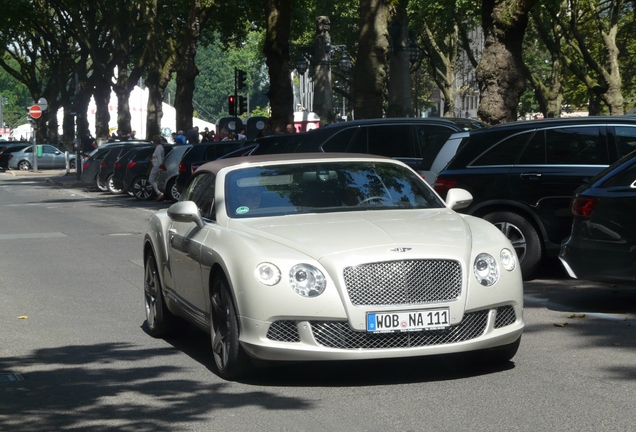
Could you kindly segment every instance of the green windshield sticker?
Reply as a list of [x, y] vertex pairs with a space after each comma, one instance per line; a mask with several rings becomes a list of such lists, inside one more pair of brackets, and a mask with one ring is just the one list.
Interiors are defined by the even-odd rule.
[[244, 214], [248, 212], [249, 212], [249, 207], [245, 206], [241, 206], [236, 209], [236, 214]]

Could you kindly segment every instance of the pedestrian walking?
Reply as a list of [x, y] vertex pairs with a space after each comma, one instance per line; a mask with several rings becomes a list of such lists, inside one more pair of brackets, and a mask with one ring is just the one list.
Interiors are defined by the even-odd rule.
[[164, 199], [164, 195], [158, 188], [157, 181], [158, 179], [160, 166], [163, 161], [164, 157], [164, 149], [159, 134], [152, 137], [152, 142], [155, 148], [150, 160], [151, 167], [149, 176], [148, 180], [157, 195], [156, 199], [153, 201], [161, 201]]

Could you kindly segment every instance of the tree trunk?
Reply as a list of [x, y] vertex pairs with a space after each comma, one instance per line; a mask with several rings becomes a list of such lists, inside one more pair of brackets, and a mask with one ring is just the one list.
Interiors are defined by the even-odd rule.
[[387, 76], [387, 61], [389, 49], [387, 24], [389, 11], [385, 0], [360, 0], [360, 33], [357, 58], [354, 73], [354, 115], [356, 119], [373, 118], [383, 118], [383, 107], [385, 87]]
[[192, 128], [194, 111], [193, 104], [195, 85], [195, 79], [200, 74], [195, 62], [201, 26], [199, 19], [202, 9], [201, 0], [195, 0], [191, 6], [187, 24], [180, 44], [180, 61], [176, 68], [176, 87], [174, 104], [176, 111], [176, 129], [186, 131]]
[[149, 92], [148, 97], [146, 131], [146, 139], [151, 140], [154, 135], [161, 135], [161, 122], [163, 115], [163, 111], [162, 106], [166, 88], [170, 80], [171, 72], [174, 63], [170, 61], [162, 67], [158, 67], [155, 72], [150, 73], [146, 81], [147, 87]]
[[618, 57], [619, 55], [619, 49], [616, 44], [616, 38], [618, 30], [618, 23], [615, 22], [608, 31], [602, 31], [601, 35], [605, 45], [605, 50], [607, 55], [608, 69], [605, 73], [605, 79], [607, 82], [607, 89], [604, 95], [604, 102], [608, 105], [611, 115], [624, 115], [624, 99], [622, 93], [622, 82]]
[[[174, 106], [176, 110], [176, 129], [186, 131], [192, 128], [194, 111], [193, 103], [195, 87], [195, 78], [200, 74], [194, 60], [194, 56], [185, 55], [177, 70], [176, 79], [176, 89], [175, 93]], [[194, 49], [196, 52], [196, 45]]]
[[526, 83], [523, 67], [522, 52], [522, 44], [525, 31], [528, 21], [528, 14], [531, 8], [539, 0], [482, 0], [482, 24], [485, 41], [484, 50], [476, 71], [476, 76], [480, 87], [481, 99], [478, 111], [478, 117], [487, 124], [492, 125], [517, 120], [517, 108], [521, 94], [524, 92]]
[[602, 96], [599, 92], [595, 92], [592, 88], [589, 91], [589, 97], [588, 116], [597, 116], [602, 114]]
[[561, 63], [557, 54], [552, 54], [552, 65], [549, 85], [545, 85], [538, 76], [531, 71], [528, 67], [524, 65], [524, 70], [527, 78], [531, 83], [535, 91], [535, 99], [539, 105], [539, 109], [543, 114], [545, 118], [558, 118], [561, 114], [561, 108], [563, 96], [561, 91], [562, 87], [561, 82]]
[[109, 128], [110, 116], [109, 105], [111, 93], [111, 79], [100, 79], [95, 81], [95, 87], [93, 96], [94, 96], [96, 108], [95, 121], [95, 138], [101, 141], [105, 140], [109, 133]]
[[265, 0], [265, 15], [267, 22], [267, 26], [263, 51], [266, 57], [270, 82], [270, 89], [268, 95], [270, 101], [272, 129], [275, 133], [283, 133], [286, 125], [293, 122], [293, 91], [291, 79], [291, 64], [289, 50], [289, 41], [291, 21], [291, 2], [284, 0]]
[[389, 65], [388, 100], [387, 117], [413, 117], [412, 101], [411, 78], [410, 73], [409, 32], [408, 28], [409, 22], [406, 9], [408, 5], [408, 0], [400, 0], [395, 7], [395, 15], [392, 23], [389, 28], [389, 33], [391, 38], [392, 52]]
[[312, 58], [312, 62], [315, 66], [314, 75], [314, 94], [313, 111], [319, 116], [321, 125], [325, 125], [334, 123], [335, 119], [333, 108], [333, 96], [330, 57], [329, 48], [331, 44], [331, 40], [329, 32], [330, 26], [329, 18], [325, 16], [320, 16], [316, 18], [316, 32], [314, 38], [314, 50]]
[[[455, 117], [455, 88], [456, 66], [458, 56], [459, 42], [459, 26], [453, 21], [453, 30], [448, 36], [444, 44], [438, 44], [434, 36], [436, 36], [426, 22], [423, 22], [422, 47], [424, 55], [428, 60], [433, 78], [437, 86], [440, 90], [443, 96], [443, 101], [442, 116], [447, 117]], [[470, 42], [467, 35], [465, 37], [466, 41], [465, 45], [470, 49]]]

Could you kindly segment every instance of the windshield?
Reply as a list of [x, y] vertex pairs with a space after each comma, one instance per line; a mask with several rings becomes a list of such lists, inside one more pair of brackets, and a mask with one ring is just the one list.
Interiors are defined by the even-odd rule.
[[230, 217], [241, 218], [285, 215], [292, 214], [337, 212], [388, 209], [418, 209], [441, 208], [445, 205], [424, 182], [421, 178], [406, 168], [392, 163], [348, 162], [321, 162], [274, 166], [245, 168], [229, 172], [225, 180], [226, 211]]

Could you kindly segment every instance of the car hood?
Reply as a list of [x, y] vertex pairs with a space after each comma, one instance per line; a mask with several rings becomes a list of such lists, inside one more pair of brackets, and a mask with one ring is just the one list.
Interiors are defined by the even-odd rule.
[[264, 238], [298, 250], [317, 260], [329, 255], [380, 247], [384, 248], [407, 247], [415, 245], [425, 245], [428, 251], [459, 249], [465, 251], [470, 250], [471, 234], [469, 226], [460, 215], [448, 209], [437, 209], [433, 210], [379, 211], [347, 213], [300, 215], [252, 219], [233, 219], [228, 227], [254, 236]]

